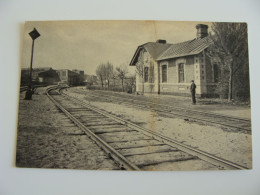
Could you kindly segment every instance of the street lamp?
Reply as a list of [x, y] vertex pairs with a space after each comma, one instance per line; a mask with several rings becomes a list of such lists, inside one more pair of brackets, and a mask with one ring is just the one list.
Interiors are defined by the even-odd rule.
[[38, 31], [37, 31], [35, 27], [34, 30], [29, 33], [29, 34], [33, 41], [32, 44], [31, 59], [30, 69], [29, 78], [29, 83], [27, 91], [26, 90], [25, 100], [31, 100], [32, 98], [33, 89], [32, 88], [32, 70], [33, 58], [34, 44], [34, 40], [38, 38], [40, 35]]

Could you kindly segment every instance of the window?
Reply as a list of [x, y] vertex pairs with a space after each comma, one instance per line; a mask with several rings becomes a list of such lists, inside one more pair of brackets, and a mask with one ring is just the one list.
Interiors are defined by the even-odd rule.
[[180, 63], [178, 68], [179, 82], [180, 83], [184, 83], [184, 63]]
[[168, 82], [167, 81], [167, 65], [162, 65], [162, 83]]
[[219, 70], [217, 64], [213, 64], [214, 80], [214, 82], [219, 82]]
[[144, 67], [144, 82], [148, 82], [148, 67]]

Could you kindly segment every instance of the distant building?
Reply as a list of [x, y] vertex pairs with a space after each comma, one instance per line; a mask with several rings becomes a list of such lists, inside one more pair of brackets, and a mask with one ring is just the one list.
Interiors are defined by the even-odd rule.
[[84, 71], [82, 70], [73, 69], [72, 71], [78, 74], [79, 74], [79, 80], [80, 78], [79, 83], [80, 85], [83, 84], [84, 80], [85, 80], [84, 77]]
[[51, 84], [57, 84], [58, 80], [59, 82], [60, 80], [59, 76], [55, 70], [51, 69], [43, 72], [40, 72], [38, 75], [38, 82], [42, 83]]
[[[41, 67], [39, 68], [33, 68], [32, 71], [32, 81], [34, 82], [38, 82], [38, 77], [39, 73], [47, 71], [53, 68], [49, 67]], [[30, 69], [28, 68], [22, 68], [21, 71], [21, 82], [22, 86], [24, 84], [28, 84], [29, 80]]]
[[79, 75], [84, 77], [84, 71], [76, 69], [72, 69], [72, 71], [78, 74], [79, 74]]
[[[56, 70], [57, 73], [61, 81], [65, 81], [69, 84], [67, 85], [82, 85], [83, 82], [81, 74], [82, 74], [81, 72], [79, 75], [79, 73], [66, 69], [62, 69], [60, 70]], [[83, 77], [84, 79], [84, 70], [83, 72]]]
[[99, 84], [97, 82], [98, 80], [96, 75], [89, 75], [85, 74], [84, 77], [84, 83], [87, 84], [94, 85]]
[[[50, 67], [42, 67], [38, 68], [34, 68], [32, 71], [32, 81], [35, 83], [55, 83], [59, 81], [66, 81], [68, 85], [81, 85], [83, 84], [85, 79], [84, 76], [84, 71], [75, 69], [73, 70], [72, 71], [67, 69], [55, 70]], [[28, 84], [29, 82], [29, 68], [22, 68], [21, 73], [21, 84]]]
[[216, 86], [219, 79], [219, 70], [218, 65], [214, 63], [205, 55], [205, 51], [211, 43], [208, 37], [208, 26], [203, 24], [199, 24], [196, 26], [197, 30], [197, 37], [191, 40], [175, 44], [169, 44], [164, 40], [159, 40], [156, 42], [149, 42], [139, 46], [136, 51], [130, 63], [130, 66], [143, 66], [143, 77], [137, 74], [136, 79], [136, 92], [164, 93], [183, 95], [190, 93], [189, 87], [192, 79], [197, 84], [196, 93], [199, 96], [214, 96]]
[[44, 72], [50, 70], [52, 70], [52, 67], [41, 67], [37, 68], [33, 68], [32, 75], [32, 80], [33, 80], [37, 81], [39, 74], [39, 73]]

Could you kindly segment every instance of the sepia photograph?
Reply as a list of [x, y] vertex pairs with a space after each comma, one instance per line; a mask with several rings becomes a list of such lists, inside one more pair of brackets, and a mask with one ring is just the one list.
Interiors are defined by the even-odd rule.
[[68, 169], [91, 170], [145, 171], [187, 171], [210, 170], [249, 170], [253, 168], [252, 149], [251, 109], [250, 92], [248, 45], [248, 24], [241, 22], [166, 21], [154, 20], [76, 20], [74, 21], [25, 21], [24, 26], [21, 55], [19, 95], [16, 154], [16, 166], [22, 168]]

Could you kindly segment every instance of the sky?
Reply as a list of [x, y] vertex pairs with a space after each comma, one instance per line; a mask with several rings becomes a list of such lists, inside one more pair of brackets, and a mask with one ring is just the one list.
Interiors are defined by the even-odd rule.
[[[169, 43], [178, 43], [196, 38], [196, 30], [195, 26], [198, 24], [207, 24], [210, 28], [211, 23], [207, 22], [184, 22], [162, 21], [90, 21], [33, 21], [25, 22], [24, 29], [24, 35], [21, 67], [26, 68], [30, 67], [32, 40], [28, 33], [35, 28], [42, 35], [36, 39], [34, 45], [33, 68], [40, 67], [51, 67], [54, 69], [75, 69], [84, 70], [85, 74], [95, 74], [96, 67], [102, 63], [111, 62], [115, 67], [122, 65], [129, 64], [138, 46], [148, 42], [154, 42], [159, 39], [165, 39]], [[131, 72], [131, 67], [129, 67]]]

